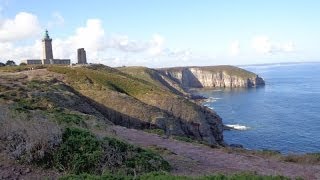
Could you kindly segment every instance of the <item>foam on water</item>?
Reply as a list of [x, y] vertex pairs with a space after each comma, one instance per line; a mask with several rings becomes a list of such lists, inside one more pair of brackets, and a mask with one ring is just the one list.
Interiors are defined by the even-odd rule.
[[242, 131], [250, 129], [251, 128], [243, 125], [237, 124], [226, 124], [225, 126], [229, 127], [236, 130], [241, 130]]

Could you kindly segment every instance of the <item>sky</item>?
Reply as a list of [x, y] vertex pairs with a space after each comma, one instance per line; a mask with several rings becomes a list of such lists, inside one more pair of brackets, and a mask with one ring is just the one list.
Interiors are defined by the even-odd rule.
[[100, 63], [110, 66], [136, 66], [159, 67], [184, 66], [197, 66], [227, 64], [233, 65], [290, 62], [301, 62], [320, 61], [320, 54], [318, 50], [320, 46], [320, 1], [314, 0], [284, 0], [280, 1], [276, 0], [261, 1], [249, 0], [148, 0], [100, 0], [80, 1], [70, 0], [66, 1], [58, 0], [0, 0], [0, 61], [11, 59], [19, 62], [24, 59], [40, 59], [42, 55], [42, 47], [41, 40], [46, 28], [53, 41], [53, 52], [54, 58], [70, 58], [75, 64], [77, 48], [86, 48], [88, 62], [95, 63]]

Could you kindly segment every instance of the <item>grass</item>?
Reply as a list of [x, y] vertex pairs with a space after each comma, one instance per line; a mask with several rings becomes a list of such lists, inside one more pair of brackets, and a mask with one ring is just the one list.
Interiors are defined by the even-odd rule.
[[165, 135], [165, 131], [162, 129], [144, 129], [144, 131], [149, 133], [156, 134], [160, 136], [161, 136]]
[[[201, 144], [206, 145], [212, 147], [216, 147], [211, 145], [210, 145], [204, 141], [194, 139], [190, 137], [181, 136], [171, 135], [170, 137], [176, 140], [190, 143]], [[160, 136], [165, 136], [165, 131], [162, 129], [144, 129], [144, 131], [149, 133], [156, 134]]]
[[35, 69], [43, 69], [46, 67], [42, 65], [28, 65], [26, 66], [6, 66], [0, 67], [0, 71], [5, 72], [19, 72], [29, 70], [32, 68]]
[[162, 84], [155, 79], [155, 78], [157, 75], [156, 71], [154, 69], [150, 69], [145, 67], [135, 66], [131, 66], [133, 67], [122, 67], [116, 68], [119, 70], [136, 78], [141, 79], [145, 81], [155, 85], [158, 86], [163, 86], [163, 84]]
[[106, 153], [107, 157], [111, 156], [108, 153], [113, 152], [112, 156], [115, 158], [108, 158], [105, 163], [108, 171], [117, 172], [121, 172], [128, 175], [141, 174], [154, 171], [169, 171], [171, 168], [168, 162], [164, 160], [161, 156], [149, 150], [143, 149], [126, 143], [110, 137], [105, 137], [103, 140], [103, 147], [109, 151]]
[[107, 180], [111, 179], [118, 180], [129, 180], [133, 179], [140, 180], [151, 180], [149, 179], [156, 180], [289, 180], [291, 179], [283, 176], [263, 176], [247, 173], [238, 174], [232, 175], [220, 175], [200, 176], [196, 177], [184, 176], [177, 176], [171, 175], [167, 173], [161, 172], [151, 172], [153, 173], [149, 173], [138, 176], [132, 176], [106, 173], [106, 174], [99, 176], [95, 176], [87, 174], [75, 175], [67, 175], [60, 178], [60, 180], [79, 180], [77, 179], [84, 180]]
[[[230, 75], [237, 76], [244, 78], [249, 78], [256, 77], [256, 74], [255, 74], [251, 72], [234, 66], [225, 65], [221, 65], [219, 66], [212, 66], [194, 67], [189, 67], [192, 68], [197, 68], [214, 73], [223, 72], [225, 72]], [[163, 70], [171, 72], [180, 72], [185, 67], [175, 67], [171, 68], [163, 68], [159, 70]]]
[[165, 155], [175, 155], [177, 154], [164, 147], [160, 147], [156, 145], [151, 145], [153, 146], [150, 146], [147, 148], [154, 152], [158, 154]]
[[219, 66], [214, 66], [202, 67], [203, 70], [205, 70], [213, 72], [226, 72], [228, 74], [241, 77], [244, 78], [249, 78], [256, 77], [256, 74], [255, 74], [251, 72], [234, 66], [225, 65], [221, 65]]
[[79, 125], [83, 127], [85, 127], [86, 126], [85, 119], [84, 115], [77, 114], [73, 113], [66, 112], [62, 110], [53, 110], [55, 111], [51, 111], [50, 114], [53, 115], [54, 120], [58, 122], [60, 124], [70, 124], [68, 125], [74, 124]]
[[100, 67], [98, 70], [96, 69], [85, 68], [81, 67], [72, 69], [67, 67], [52, 66], [47, 68], [49, 69], [47, 70], [63, 74], [65, 74], [68, 79], [68, 83], [69, 83], [73, 86], [81, 89], [81, 84], [88, 84], [92, 86], [93, 84], [116, 91], [122, 93], [135, 97], [141, 95], [152, 92], [167, 93], [156, 86], [133, 77], [111, 68], [104, 68]]
[[279, 151], [265, 149], [263, 150], [250, 150], [238, 148], [223, 148], [223, 150], [229, 153], [241, 153], [245, 154], [256, 155], [268, 158], [273, 158], [277, 159], [281, 161], [294, 163], [303, 164], [320, 164], [320, 153], [308, 153], [299, 155], [297, 154], [282, 155]]
[[306, 153], [308, 154], [298, 155], [288, 155], [281, 157], [281, 161], [282, 160], [286, 162], [300, 163], [305, 164], [320, 164], [320, 153]]

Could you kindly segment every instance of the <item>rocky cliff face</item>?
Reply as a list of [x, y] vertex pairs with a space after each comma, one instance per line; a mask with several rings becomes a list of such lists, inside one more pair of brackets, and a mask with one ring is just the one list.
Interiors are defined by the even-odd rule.
[[221, 87], [226, 88], [224, 87], [237, 88], [245, 88], [252, 87], [263, 86], [265, 83], [263, 79], [257, 75], [253, 73], [236, 67], [230, 66], [215, 66], [213, 67], [194, 67], [174, 68], [170, 68], [160, 69], [159, 71], [167, 75], [169, 78], [178, 83], [185, 89], [194, 88], [208, 88]]
[[[69, 86], [73, 88], [87, 100], [92, 107], [94, 107], [109, 120], [115, 124], [131, 128], [142, 129], [155, 128], [159, 128], [164, 130], [172, 135], [185, 136], [204, 141], [210, 144], [224, 144], [223, 137], [223, 124], [221, 118], [213, 111], [189, 100], [186, 96], [182, 96], [179, 90], [172, 81], [165, 76], [163, 77], [155, 71], [152, 78], [142, 78], [145, 76], [140, 76], [133, 74], [129, 75], [108, 67], [92, 67], [86, 68], [81, 68], [73, 69], [62, 67], [51, 68], [50, 70], [64, 74], [65, 81]], [[137, 73], [142, 74], [140, 69]]]

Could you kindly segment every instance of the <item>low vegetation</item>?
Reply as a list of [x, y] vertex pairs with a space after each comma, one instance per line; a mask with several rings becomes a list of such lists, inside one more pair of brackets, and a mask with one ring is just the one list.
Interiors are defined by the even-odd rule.
[[165, 92], [153, 85], [136, 78], [130, 76], [121, 72], [111, 68], [107, 68], [104, 66], [94, 66], [90, 68], [81, 68], [71, 69], [67, 67], [51, 66], [47, 70], [59, 73], [64, 74], [68, 77], [68, 82], [75, 87], [81, 88], [79, 84], [95, 84], [100, 86], [100, 88], [106, 88], [135, 97], [148, 92], [155, 91], [161, 93], [165, 93]]
[[45, 66], [41, 65], [22, 65], [20, 66], [10, 65], [8, 66], [0, 66], [0, 73], [1, 71], [4, 72], [18, 72], [34, 69], [42, 69], [46, 68]]
[[303, 164], [320, 164], [320, 153], [309, 153], [298, 155], [300, 154], [292, 154], [286, 155], [282, 154], [278, 151], [265, 149], [263, 150], [249, 150], [241, 148], [232, 148], [227, 147], [223, 148], [224, 151], [230, 153], [239, 153], [243, 154], [256, 155], [261, 156], [267, 158], [273, 158], [277, 159], [281, 161], [288, 162]]
[[320, 164], [320, 153], [309, 153], [301, 155], [296, 155], [292, 154], [281, 157], [281, 161], [282, 160], [286, 162], [300, 163], [307, 164]]
[[98, 168], [99, 162], [103, 154], [101, 143], [96, 137], [89, 132], [81, 129], [73, 128], [67, 128], [63, 134], [62, 138], [62, 142], [57, 150], [53, 154], [54, 158], [53, 163], [56, 168], [61, 171], [73, 173], [77, 174], [84, 173], [91, 173], [96, 174]]
[[[172, 94], [146, 79], [133, 77], [115, 69], [102, 66], [95, 66], [88, 68], [79, 68], [75, 69], [59, 66], [52, 66], [47, 69], [56, 72], [65, 74], [69, 83], [74, 86], [70, 87], [54, 78], [35, 79], [31, 80], [21, 73], [5, 75], [0, 77], [0, 143], [0, 153], [5, 153], [11, 158], [16, 160], [20, 163], [50, 169], [65, 175], [60, 179], [157, 179], [161, 180], [190, 179], [221, 179], [225, 180], [242, 179], [280, 179], [289, 179], [281, 176], [261, 176], [254, 174], [222, 175], [203, 176], [199, 177], [175, 176], [168, 173], [173, 168], [162, 156], [175, 155], [175, 153], [163, 147], [154, 146], [144, 149], [120, 140], [105, 132], [108, 126], [108, 120], [101, 118], [99, 113], [93, 106], [85, 105], [79, 105], [80, 101], [76, 98], [81, 99], [72, 87], [81, 89], [90, 87], [94, 91], [108, 89], [136, 98], [146, 93]], [[301, 163], [319, 164], [320, 160], [319, 154], [295, 155], [282, 156], [278, 152], [266, 151], [251, 153], [268, 157], [278, 157], [283, 161]], [[171, 135], [170, 138], [191, 143], [208, 144], [190, 137]], [[0, 67], [0, 71], [17, 72], [24, 69], [17, 66]], [[145, 131], [163, 136], [165, 135], [164, 130], [149, 126], [153, 129], [146, 129]], [[227, 149], [225, 151], [244, 153], [249, 153], [245, 150]], [[103, 124], [103, 128], [93, 129], [100, 125], [96, 122]], [[94, 126], [89, 125], [94, 118]]]
[[172, 135], [166, 135], [165, 131], [161, 129], [145, 129], [144, 131], [149, 133], [156, 134], [160, 136], [167, 136], [167, 138], [171, 138], [176, 140], [190, 143], [201, 144], [206, 145], [212, 147], [217, 147], [213, 145], [211, 145], [209, 144], [204, 141], [198, 140], [191, 137], [182, 136]]
[[53, 163], [55, 167], [62, 171], [74, 174], [88, 173], [91, 174], [99, 174], [103, 172], [109, 172], [128, 175], [138, 175], [154, 171], [170, 171], [170, 165], [158, 155], [152, 152], [126, 143], [111, 137], [104, 137], [103, 139], [99, 139], [88, 131], [83, 129], [73, 128], [67, 128], [62, 137], [62, 142], [54, 154], [54, 158]]
[[206, 70], [212, 72], [225, 72], [232, 75], [241, 77], [246, 78], [256, 77], [256, 74], [255, 74], [251, 72], [234, 66], [225, 65], [222, 65], [218, 66], [214, 66], [200, 67], [204, 70]]
[[291, 179], [283, 176], [262, 176], [248, 173], [231, 175], [220, 175], [202, 176], [198, 177], [182, 176], [176, 176], [161, 172], [152, 172], [154, 173], [149, 173], [138, 176], [130, 176], [126, 175], [116, 174], [107, 173], [100, 176], [95, 176], [87, 174], [75, 175], [67, 175], [60, 178], [60, 180], [76, 180], [80, 179], [93, 180], [107, 180], [111, 179], [124, 180], [129, 180], [133, 179], [142, 180], [151, 180], [149, 179], [156, 180], [289, 180]]

